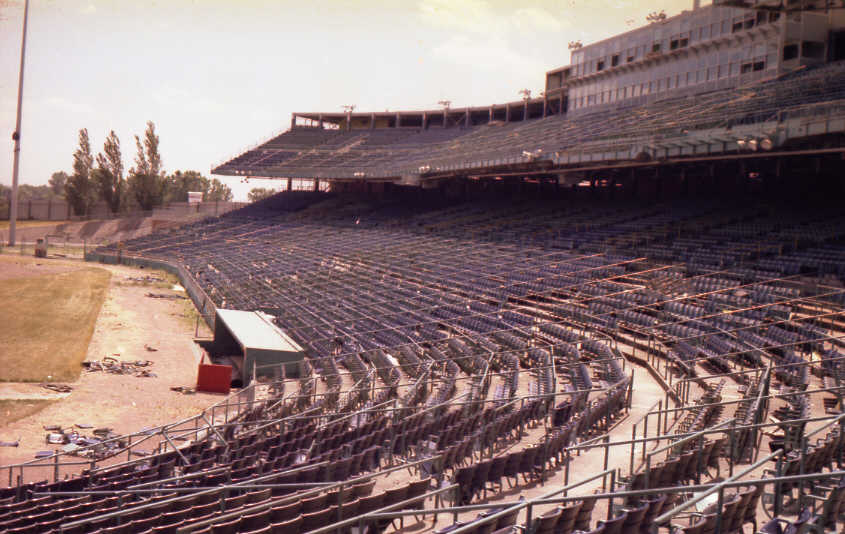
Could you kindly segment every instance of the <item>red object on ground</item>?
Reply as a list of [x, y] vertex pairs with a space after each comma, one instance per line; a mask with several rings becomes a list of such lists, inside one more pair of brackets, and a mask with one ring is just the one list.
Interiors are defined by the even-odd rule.
[[198, 367], [197, 384], [197, 391], [221, 393], [228, 394], [230, 390], [232, 370], [232, 367], [228, 365], [208, 364], [201, 362]]

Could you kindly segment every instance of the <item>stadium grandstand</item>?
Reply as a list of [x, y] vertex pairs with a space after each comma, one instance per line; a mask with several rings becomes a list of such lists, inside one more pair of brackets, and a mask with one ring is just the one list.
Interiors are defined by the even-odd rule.
[[[573, 65], [548, 72], [544, 97], [486, 107], [381, 113], [294, 113], [290, 129], [212, 169], [217, 174], [285, 179], [288, 190], [236, 211], [88, 252], [86, 259], [163, 268], [177, 274], [205, 320], [212, 326], [218, 309], [261, 311], [305, 351], [302, 376], [288, 377], [283, 364], [256, 369], [234, 393], [194, 417], [101, 443], [0, 469], [10, 487], [0, 489], [0, 532], [201, 533], [395, 532], [570, 534], [672, 533], [692, 534], [841, 532], [845, 523], [845, 409], [842, 398], [845, 354], [845, 186], [845, 65], [840, 48], [842, 12], [784, 6], [705, 5], [598, 44], [573, 48]], [[664, 85], [668, 68], [687, 69], [698, 53], [706, 66], [702, 83]], [[616, 66], [612, 57], [659, 37], [661, 48]], [[760, 69], [743, 65], [771, 40], [778, 48]], [[726, 74], [709, 81], [710, 58], [728, 54]], [[593, 87], [609, 82], [610, 97], [589, 98]], [[793, 37], [799, 41], [797, 58], [782, 57]], [[601, 74], [576, 67], [597, 62], [607, 60]]]

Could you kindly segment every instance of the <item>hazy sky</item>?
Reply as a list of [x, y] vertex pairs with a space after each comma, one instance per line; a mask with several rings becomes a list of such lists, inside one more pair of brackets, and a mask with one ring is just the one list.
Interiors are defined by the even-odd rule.
[[[106, 135], [113, 128], [121, 140], [126, 169], [134, 164], [134, 135], [142, 132], [148, 119], [155, 121], [161, 140], [160, 148], [166, 171], [194, 169], [208, 175], [211, 166], [289, 126], [291, 111], [340, 111], [343, 104], [356, 104], [356, 112], [437, 108], [438, 100], [450, 99], [454, 108], [519, 100], [518, 90], [528, 88], [537, 96], [543, 88], [544, 72], [569, 63], [568, 42], [579, 39], [586, 44], [641, 25], [649, 12], [664, 9], [670, 16], [690, 7], [693, 0], [558, 0], [359, 0], [267, 0], [31, 0], [24, 95], [20, 183], [44, 184], [56, 170], [70, 171], [79, 128], [88, 127], [94, 152], [100, 151]], [[23, 0], [0, 0], [0, 180], [10, 185]], [[238, 178], [225, 178], [239, 199], [258, 183], [240, 184]]]

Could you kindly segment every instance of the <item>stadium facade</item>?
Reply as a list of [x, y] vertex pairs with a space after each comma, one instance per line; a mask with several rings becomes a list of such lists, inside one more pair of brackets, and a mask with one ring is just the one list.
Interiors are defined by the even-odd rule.
[[570, 66], [547, 73], [545, 90], [552, 97], [568, 93], [570, 111], [579, 111], [600, 106], [633, 105], [664, 97], [668, 94], [697, 93], [740, 86], [758, 80], [792, 71], [799, 68], [816, 66], [836, 57], [830, 34], [845, 27], [840, 11], [783, 13], [779, 11], [707, 5], [680, 14], [572, 51]]
[[[546, 101], [532, 100], [487, 108], [392, 114], [299, 114], [292, 129], [220, 166], [219, 173], [306, 178], [331, 185], [332, 192], [284, 191], [233, 212], [85, 252], [87, 260], [165, 268], [178, 276], [209, 327], [237, 316], [218, 309], [259, 311], [305, 352], [300, 377], [290, 378], [282, 362], [194, 417], [106, 440], [83, 440], [23, 463], [0, 467], [0, 533], [298, 533], [432, 531], [436, 534], [593, 533], [736, 534], [750, 532], [842, 532], [845, 497], [845, 212], [841, 209], [845, 86], [843, 62], [831, 62], [693, 95], [669, 92], [639, 104], [551, 113]], [[231, 332], [233, 354], [267, 341]], [[754, 175], [767, 185], [786, 184], [780, 198], [750, 187]], [[715, 195], [699, 195], [697, 187], [710, 182]], [[653, 202], [662, 186], [670, 202]], [[815, 190], [813, 195], [796, 194], [799, 186]], [[396, 182], [436, 188], [393, 187]]]
[[380, 183], [437, 188], [452, 180], [483, 180], [528, 181], [570, 186], [600, 179], [611, 186], [626, 186], [669, 165], [673, 175], [712, 177], [727, 164], [739, 175], [777, 176], [793, 157], [811, 157], [823, 161], [812, 166], [838, 172], [841, 168], [842, 140], [845, 124], [845, 10], [802, 5], [795, 9], [787, 7], [707, 5], [692, 9], [588, 46], [573, 45], [570, 65], [546, 72], [546, 90], [541, 97], [487, 106], [376, 113], [356, 112], [297, 112], [292, 115], [290, 129], [211, 169], [217, 175], [288, 178], [288, 188], [298, 180], [313, 180], [313, 188], [371, 187]]

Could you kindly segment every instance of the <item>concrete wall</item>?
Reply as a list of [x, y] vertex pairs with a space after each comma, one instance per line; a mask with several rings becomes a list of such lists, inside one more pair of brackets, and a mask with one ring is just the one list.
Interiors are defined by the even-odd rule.
[[[18, 201], [18, 220], [64, 221], [81, 219], [74, 215], [72, 210], [65, 200], [31, 200], [31, 201]], [[159, 219], [183, 217], [190, 214], [201, 214], [209, 216], [221, 215], [233, 210], [241, 208], [247, 204], [243, 202], [205, 202], [189, 204], [188, 202], [174, 202], [160, 208], [155, 208], [150, 215]], [[99, 202], [92, 209], [89, 219], [109, 219], [114, 217], [104, 202]], [[2, 209], [3, 219], [8, 219], [7, 209]], [[125, 217], [136, 213], [120, 213], [118, 217]]]

